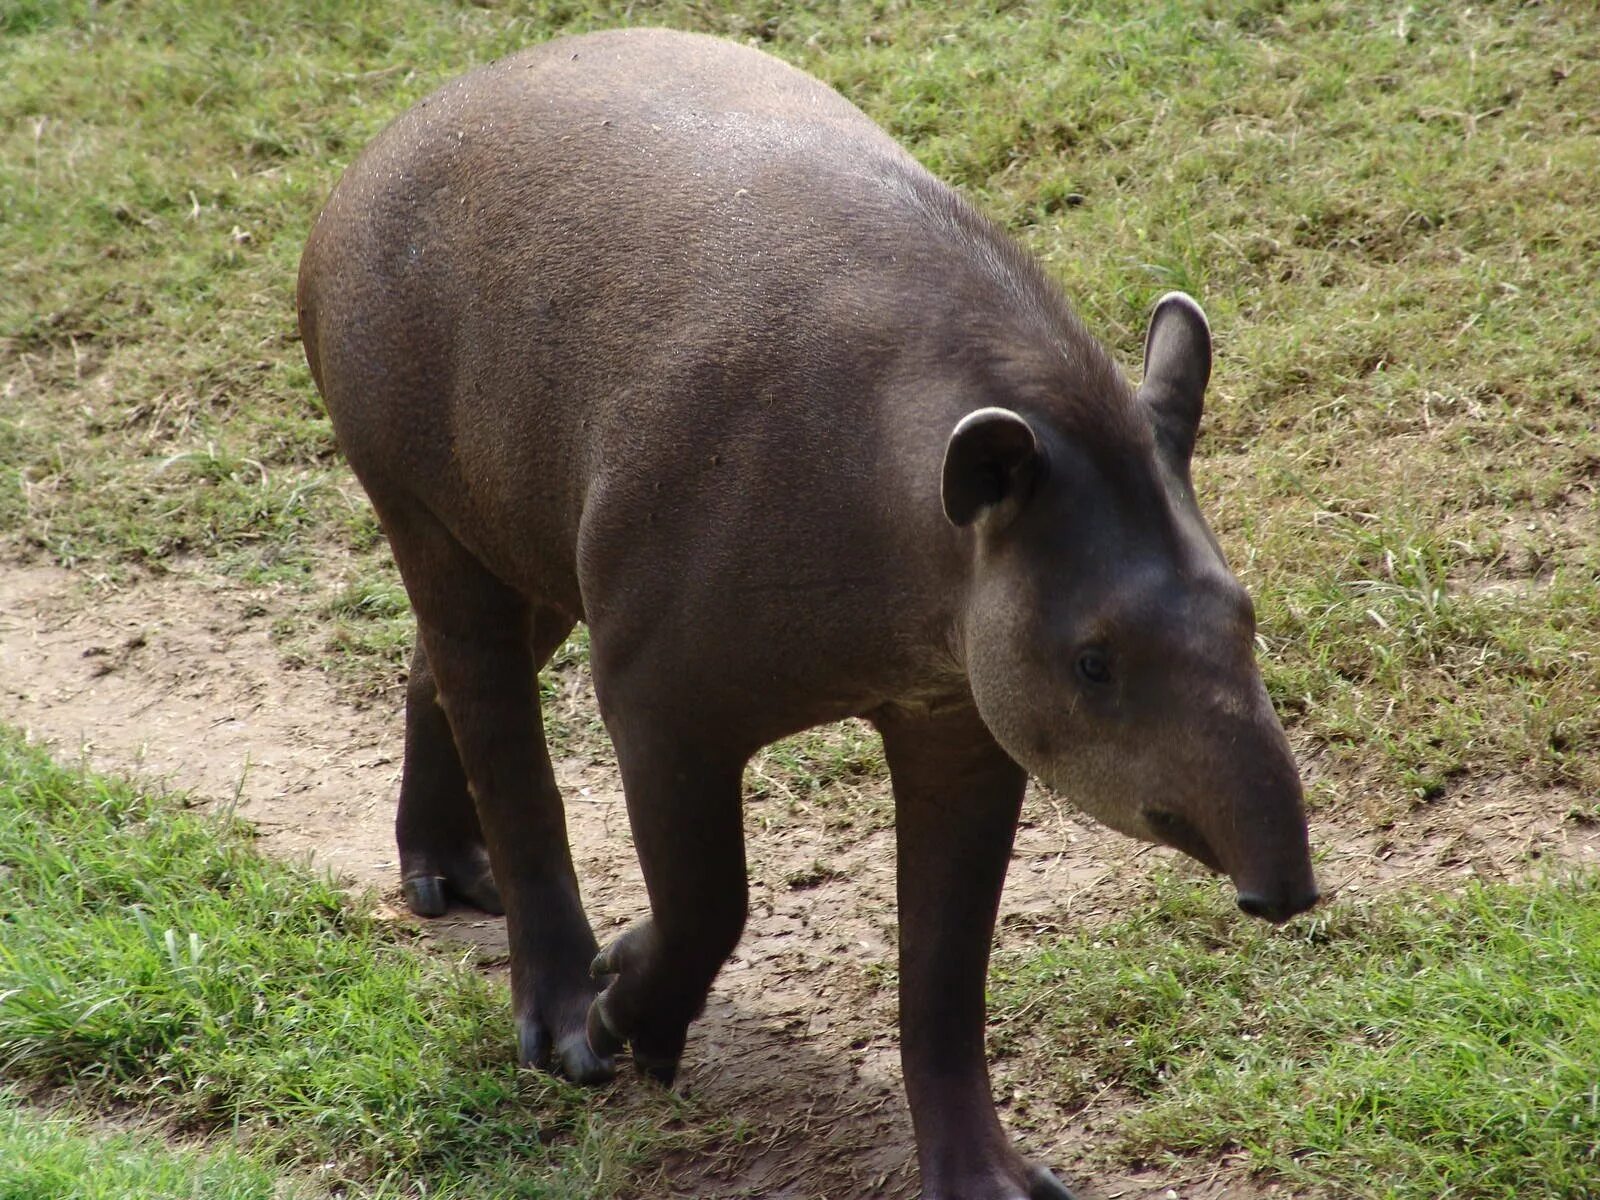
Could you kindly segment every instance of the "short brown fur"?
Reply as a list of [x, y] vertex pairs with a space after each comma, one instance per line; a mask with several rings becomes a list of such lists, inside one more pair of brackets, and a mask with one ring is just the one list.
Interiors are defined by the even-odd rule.
[[[397, 831], [408, 900], [422, 914], [443, 911], [449, 894], [507, 914], [521, 1055], [585, 1081], [608, 1078], [624, 1044], [643, 1070], [669, 1080], [713, 978], [740, 935], [746, 907], [739, 779], [748, 756], [767, 742], [817, 723], [860, 714], [880, 727], [894, 781], [899, 841], [903, 1058], [927, 1197], [1010, 1200], [1068, 1194], [1012, 1148], [994, 1113], [983, 1056], [983, 985], [996, 908], [1027, 771], [1041, 775], [1121, 830], [1174, 843], [1233, 876], [1246, 908], [1280, 920], [1315, 900], [1296, 771], [1253, 662], [1250, 609], [1195, 507], [1187, 463], [1211, 357], [1203, 315], [1183, 296], [1157, 307], [1137, 395], [1028, 256], [833, 91], [758, 51], [699, 36], [638, 29], [555, 40], [452, 82], [392, 123], [345, 174], [311, 234], [297, 297], [306, 352], [342, 445], [387, 530], [419, 622]], [[600, 953], [583, 912], [537, 706], [536, 672], [579, 619], [590, 625], [595, 690], [616, 751], [653, 911]]]

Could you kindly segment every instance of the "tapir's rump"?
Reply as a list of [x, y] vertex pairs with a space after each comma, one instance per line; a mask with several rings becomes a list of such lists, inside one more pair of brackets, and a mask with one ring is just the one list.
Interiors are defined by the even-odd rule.
[[[769, 55], [714, 38], [628, 29], [555, 41], [484, 67], [446, 86], [394, 121], [345, 173], [310, 235], [297, 295], [304, 346], [340, 443], [384, 524], [418, 619], [397, 830], [407, 902], [429, 916], [458, 901], [506, 914], [521, 1058], [586, 1082], [608, 1078], [625, 1046], [640, 1070], [670, 1081], [715, 975], [741, 934], [746, 902], [739, 782], [748, 757], [771, 740], [824, 721], [860, 715], [882, 731], [897, 803], [902, 1054], [926, 1196], [989, 1200], [1063, 1197], [1066, 1189], [1014, 1151], [994, 1115], [982, 1051], [986, 954], [1028, 770], [1121, 830], [1172, 844], [1229, 873], [1247, 910], [1281, 920], [1315, 899], [1296, 769], [1253, 662], [1253, 615], [1196, 506], [1188, 466], [1210, 368], [1209, 329], [1193, 300], [1168, 296], [1153, 314], [1136, 392], [1029, 257], [839, 95]], [[535, 674], [578, 620], [589, 624], [594, 685], [618, 761], [652, 912], [600, 951], [582, 909], [539, 715]]]

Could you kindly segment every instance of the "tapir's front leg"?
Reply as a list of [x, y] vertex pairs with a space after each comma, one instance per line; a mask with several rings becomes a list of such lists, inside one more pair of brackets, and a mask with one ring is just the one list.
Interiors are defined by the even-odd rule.
[[[590, 1048], [607, 1060], [629, 1042], [635, 1068], [669, 1085], [677, 1072], [689, 1025], [703, 1009], [712, 981], [737, 944], [746, 919], [748, 883], [744, 853], [740, 784], [745, 755], [705, 735], [719, 723], [701, 719], [680, 699], [675, 712], [669, 699], [647, 701], [644, 686], [611, 670], [604, 640], [595, 643], [596, 686], [611, 696], [605, 715], [619, 761], [630, 822], [652, 914], [630, 926], [594, 959], [593, 972], [609, 983], [588, 1014]], [[662, 671], [655, 678], [676, 683], [676, 677]]]
[[993, 1104], [984, 1049], [986, 973], [995, 920], [1026, 780], [1023, 770], [1000, 749], [972, 709], [927, 718], [908, 718], [898, 714], [879, 717], [896, 798], [900, 940], [901, 1044], [903, 1071], [914, 1125], [925, 1200], [1071, 1200], [1071, 1194], [1046, 1168], [1030, 1166], [1015, 1150], [1001, 1126]]

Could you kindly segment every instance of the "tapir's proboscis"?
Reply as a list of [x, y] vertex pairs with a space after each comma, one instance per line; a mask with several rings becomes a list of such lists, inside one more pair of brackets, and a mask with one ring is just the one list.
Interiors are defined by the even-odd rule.
[[[1135, 390], [1029, 257], [832, 89], [758, 51], [700, 35], [632, 29], [557, 40], [473, 71], [399, 116], [343, 175], [314, 228], [301, 265], [297, 303], [305, 350], [343, 448], [385, 528], [418, 620], [397, 828], [404, 891], [414, 912], [435, 916], [454, 898], [506, 916], [520, 1056], [583, 1083], [609, 1079], [624, 1046], [638, 1069], [669, 1082], [716, 974], [739, 940], [747, 911], [740, 777], [759, 747], [813, 725], [858, 715], [881, 732], [896, 804], [902, 1057], [925, 1198], [987, 1200], [1068, 1196], [1060, 1182], [1014, 1150], [995, 1113], [984, 1054], [985, 980], [998, 903], [1029, 773], [1117, 831], [1172, 845], [1231, 877], [1246, 912], [1281, 921], [1316, 902], [1298, 772], [1254, 660], [1254, 613], [1197, 507], [1189, 466], [1211, 367], [1210, 329], [1196, 302], [1175, 292], [1154, 305]], [[579, 620], [589, 625], [594, 690], [618, 763], [651, 911], [601, 951], [583, 909], [539, 709], [536, 674]]]

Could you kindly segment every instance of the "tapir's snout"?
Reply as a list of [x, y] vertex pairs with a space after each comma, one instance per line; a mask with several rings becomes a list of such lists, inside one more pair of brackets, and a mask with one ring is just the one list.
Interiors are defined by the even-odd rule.
[[1258, 813], [1249, 838], [1239, 838], [1229, 849], [1234, 869], [1229, 872], [1237, 890], [1237, 904], [1244, 913], [1279, 925], [1315, 906], [1321, 896], [1315, 877], [1298, 785], [1288, 795], [1293, 802], [1282, 800], [1266, 813]]
[[[1315, 906], [1320, 897], [1312, 862], [1298, 785], [1279, 798], [1278, 803], [1265, 812], [1257, 811], [1255, 821], [1235, 828], [1236, 836], [1223, 854], [1231, 866], [1230, 875], [1237, 890], [1237, 905], [1245, 913], [1279, 925]], [[1251, 831], [1248, 837], [1237, 836], [1247, 827]]]
[[1237, 901], [1239, 908], [1248, 915], [1264, 919], [1275, 924], [1280, 924], [1313, 907], [1320, 900], [1320, 894], [1314, 882], [1308, 887], [1271, 896], [1250, 892], [1240, 891]]
[[[1298, 831], [1291, 828], [1282, 839], [1287, 844], [1276, 848], [1275, 856], [1282, 862], [1283, 877], [1269, 883], [1259, 878], [1260, 870], [1249, 872], [1258, 878], [1247, 882], [1236, 877], [1239, 908], [1247, 914], [1280, 924], [1313, 907], [1320, 900], [1320, 892], [1312, 874], [1302, 818], [1298, 823]], [[1198, 826], [1179, 815], [1162, 809], [1146, 808], [1143, 814], [1146, 824], [1159, 841], [1182, 851], [1215, 871], [1228, 873], [1223, 859]]]

